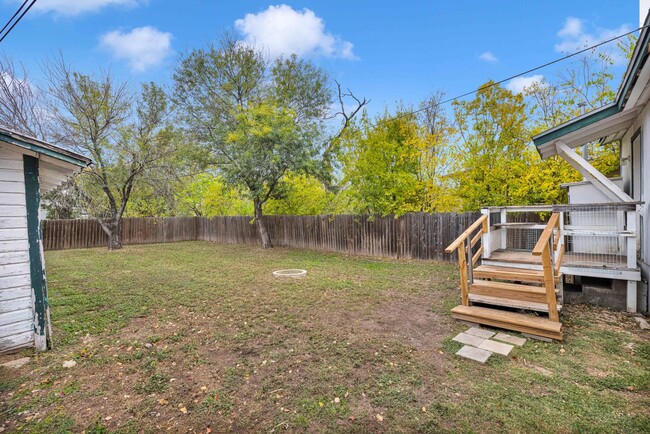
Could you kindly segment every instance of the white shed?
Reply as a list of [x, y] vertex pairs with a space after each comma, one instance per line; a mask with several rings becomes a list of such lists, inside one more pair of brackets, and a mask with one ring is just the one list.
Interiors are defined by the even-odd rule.
[[50, 336], [48, 304], [44, 262], [41, 240], [40, 195], [59, 185], [76, 172], [88, 166], [91, 162], [88, 158], [14, 131], [0, 128], [0, 353], [26, 347], [34, 347], [39, 350], [46, 350]]

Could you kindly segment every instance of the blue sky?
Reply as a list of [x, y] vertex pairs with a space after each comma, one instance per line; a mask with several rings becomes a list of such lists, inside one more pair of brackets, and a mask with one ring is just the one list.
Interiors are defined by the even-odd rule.
[[[39, 81], [40, 64], [46, 56], [60, 52], [79, 70], [89, 72], [110, 67], [116, 77], [135, 83], [152, 80], [168, 85], [179, 53], [204, 45], [225, 30], [235, 31], [242, 39], [266, 44], [269, 54], [293, 51], [313, 60], [358, 95], [372, 100], [370, 111], [375, 112], [394, 107], [396, 100], [415, 105], [432, 92], [441, 89], [453, 96], [469, 91], [489, 79], [498, 80], [554, 59], [586, 42], [591, 42], [638, 27], [638, 1], [589, 0], [555, 1], [380, 1], [294, 1], [276, 2], [245, 0], [38, 0], [34, 7], [0, 46], [5, 54], [28, 67], [31, 81]], [[0, 0], [0, 14], [4, 24], [22, 1]], [[535, 73], [552, 79], [562, 64]], [[513, 89], [520, 88], [523, 82], [510, 84]], [[618, 73], [624, 69], [622, 61]]]

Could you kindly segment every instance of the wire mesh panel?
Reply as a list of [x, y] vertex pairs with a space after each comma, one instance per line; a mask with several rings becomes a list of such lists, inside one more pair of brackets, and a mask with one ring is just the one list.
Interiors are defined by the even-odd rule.
[[532, 252], [553, 212], [559, 212], [561, 217], [561, 232], [563, 236], [565, 252], [562, 264], [565, 266], [610, 269], [627, 268], [629, 262], [627, 256], [632, 249], [630, 243], [636, 243], [636, 233], [640, 224], [634, 221], [637, 217], [635, 204], [626, 203], [602, 203], [604, 204], [501, 207], [490, 209], [490, 252], [513, 251]]
[[634, 237], [634, 233], [628, 231], [627, 215], [624, 208], [613, 206], [599, 205], [597, 206], [585, 206], [567, 210], [564, 214], [564, 229], [566, 244], [567, 259], [577, 266], [591, 266], [595, 264], [616, 268], [626, 267], [627, 237]]

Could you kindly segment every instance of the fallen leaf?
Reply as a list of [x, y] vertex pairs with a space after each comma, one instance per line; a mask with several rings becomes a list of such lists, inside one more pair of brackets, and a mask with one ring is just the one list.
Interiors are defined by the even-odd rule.
[[187, 411], [186, 407], [181, 407], [180, 410], [184, 415], [185, 413], [186, 415]]

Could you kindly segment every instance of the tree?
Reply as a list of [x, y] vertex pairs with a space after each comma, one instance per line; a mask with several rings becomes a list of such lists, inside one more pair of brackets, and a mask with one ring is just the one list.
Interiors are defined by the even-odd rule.
[[51, 97], [50, 110], [53, 114], [56, 125], [55, 137], [58, 141], [69, 144], [93, 160], [94, 165], [81, 173], [76, 179], [75, 186], [81, 201], [89, 214], [97, 219], [109, 238], [109, 250], [122, 248], [122, 219], [133, 190], [145, 175], [156, 176], [164, 170], [164, 159], [173, 154], [177, 145], [171, 125], [166, 121], [168, 110], [168, 101], [162, 89], [153, 83], [143, 85], [139, 95], [134, 97], [125, 83], [117, 83], [108, 72], [94, 77], [74, 71], [61, 59], [47, 63], [46, 69]]
[[408, 212], [420, 211], [422, 203], [422, 184], [419, 178], [421, 145], [418, 126], [415, 116], [404, 110], [391, 117], [387, 112], [382, 116], [378, 116], [373, 124], [365, 113], [355, 127], [356, 132], [345, 136], [343, 142], [344, 155], [343, 164], [344, 183], [349, 185], [348, 193], [352, 198], [356, 212], [385, 215], [392, 214], [397, 216]]
[[253, 215], [253, 207], [251, 201], [241, 192], [227, 185], [221, 176], [203, 173], [196, 176], [186, 179], [176, 196], [177, 206], [177, 211], [183, 215], [190, 215], [207, 217], [237, 215]]
[[516, 193], [522, 186], [522, 181], [531, 163], [527, 149], [529, 136], [526, 124], [525, 106], [523, 97], [489, 81], [480, 87], [473, 101], [454, 101], [456, 125], [463, 144], [457, 155], [458, 164], [453, 177], [458, 181], [458, 193], [463, 201], [463, 208], [467, 210], [477, 210], [484, 206], [505, 205], [517, 204], [520, 199]]
[[424, 186], [425, 194], [421, 209], [426, 212], [447, 212], [457, 210], [460, 206], [460, 201], [455, 191], [455, 186], [450, 173], [453, 166], [453, 155], [456, 145], [453, 141], [455, 130], [441, 103], [444, 96], [444, 92], [436, 92], [421, 103], [418, 121], [421, 127], [421, 137], [419, 155], [419, 164], [420, 168], [419, 177]]
[[33, 84], [29, 81], [27, 71], [21, 64], [20, 71], [8, 57], [0, 57], [0, 124], [6, 127], [42, 140], [48, 140], [51, 130], [50, 119], [46, 114], [42, 92]]
[[305, 174], [287, 174], [278, 190], [266, 204], [264, 210], [266, 214], [287, 215], [317, 215], [333, 213], [334, 193], [328, 190], [318, 178]]
[[245, 189], [253, 202], [255, 218], [263, 248], [272, 247], [263, 217], [263, 207], [277, 189], [286, 173], [303, 173], [318, 172], [323, 163], [323, 153], [329, 141], [325, 132], [325, 124], [333, 98], [326, 73], [311, 63], [293, 56], [267, 61], [259, 49], [242, 43], [227, 35], [217, 45], [211, 44], [205, 49], [197, 49], [184, 56], [174, 74], [174, 99], [181, 108], [182, 117], [195, 140], [211, 151], [213, 162], [224, 179], [229, 185]]

